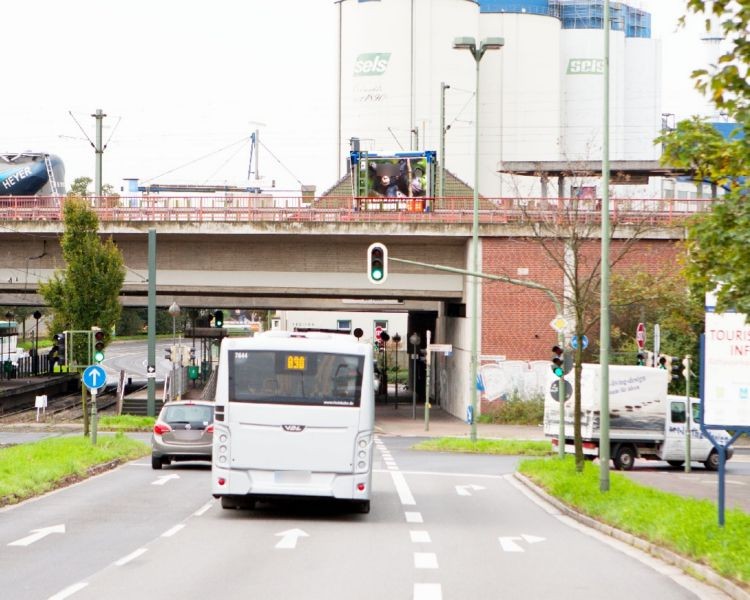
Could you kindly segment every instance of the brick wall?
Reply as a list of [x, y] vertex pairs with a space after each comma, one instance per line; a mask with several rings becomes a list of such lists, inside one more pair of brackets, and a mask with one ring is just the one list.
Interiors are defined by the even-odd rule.
[[[512, 284], [485, 280], [482, 284], [482, 312], [481, 355], [505, 355], [508, 360], [534, 360], [548, 357], [551, 348], [557, 341], [557, 333], [549, 326], [557, 310], [548, 295], [543, 292]], [[536, 282], [546, 286], [562, 299], [563, 282], [560, 268], [547, 254], [538, 241], [526, 238], [482, 238], [482, 272]], [[673, 240], [645, 240], [636, 242], [615, 266], [613, 270], [624, 272], [635, 268], [657, 273], [669, 267], [678, 268], [676, 261], [678, 250]], [[600, 243], [593, 240], [582, 252], [585, 264], [594, 265], [600, 256]], [[613, 240], [609, 254], [612, 260], [621, 255], [625, 243]]]

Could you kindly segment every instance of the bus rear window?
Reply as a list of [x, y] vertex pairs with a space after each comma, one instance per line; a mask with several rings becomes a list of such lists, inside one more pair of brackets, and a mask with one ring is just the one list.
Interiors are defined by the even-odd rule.
[[359, 355], [293, 351], [263, 350], [237, 350], [228, 352], [229, 402], [352, 407], [359, 407], [362, 390], [364, 357]]

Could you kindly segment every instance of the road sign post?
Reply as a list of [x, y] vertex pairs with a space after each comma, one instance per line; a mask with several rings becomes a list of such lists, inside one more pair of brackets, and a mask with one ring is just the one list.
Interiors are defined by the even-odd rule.
[[94, 446], [97, 442], [97, 391], [106, 384], [106, 373], [102, 367], [98, 365], [93, 365], [86, 368], [82, 375], [82, 380], [84, 384], [89, 390], [91, 394], [91, 416], [92, 420], [91, 429], [91, 441]]

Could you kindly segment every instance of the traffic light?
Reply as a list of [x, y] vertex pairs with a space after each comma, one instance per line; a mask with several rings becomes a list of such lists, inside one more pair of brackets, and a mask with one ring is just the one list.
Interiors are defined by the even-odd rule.
[[172, 348], [173, 347], [169, 346], [164, 349], [165, 355], [166, 356], [164, 356], [166, 360], [172, 361]]
[[214, 326], [218, 328], [224, 327], [223, 326], [223, 311], [221, 310], [217, 310], [214, 314]]
[[667, 355], [660, 354], [658, 360], [658, 368], [663, 370], [667, 370], [669, 369], [668, 364], [668, 360], [671, 360], [671, 357], [665, 356]]
[[672, 381], [678, 381], [682, 373], [682, 369], [680, 363], [679, 357], [669, 357], [668, 363]]
[[645, 365], [646, 355], [643, 351], [637, 353], [637, 360], [636, 362], [637, 366], [643, 366]]
[[573, 364], [573, 359], [572, 355], [565, 354], [563, 348], [555, 344], [552, 349], [553, 355], [551, 368], [556, 377], [562, 377], [571, 371]]
[[94, 334], [94, 360], [96, 363], [100, 363], [104, 360], [105, 336], [104, 332], [100, 330], [96, 330]]
[[384, 283], [387, 277], [387, 249], [385, 245], [381, 243], [372, 243], [367, 250], [367, 275], [370, 282], [374, 284], [380, 284]]
[[58, 357], [57, 362], [60, 366], [66, 364], [66, 337], [65, 332], [54, 335], [55, 344], [58, 350]]
[[194, 363], [196, 355], [195, 347], [191, 346], [189, 352], [189, 359], [191, 363]]
[[690, 374], [691, 358], [690, 356], [686, 356], [682, 361], [683, 368], [682, 372], [683, 378], [684, 376], [687, 380], [688, 379]]
[[556, 345], [552, 349], [553, 354], [552, 363], [552, 370], [555, 376], [559, 377], [563, 377], [565, 373], [564, 368], [564, 351], [560, 346]]

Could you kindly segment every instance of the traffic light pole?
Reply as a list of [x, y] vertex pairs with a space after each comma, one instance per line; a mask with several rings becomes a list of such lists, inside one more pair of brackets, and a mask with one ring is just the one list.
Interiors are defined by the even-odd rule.
[[[562, 373], [558, 378], [558, 396], [559, 418], [558, 456], [562, 460], [565, 456], [565, 429], [564, 414], [565, 390], [564, 369]], [[558, 331], [558, 343], [560, 347], [564, 349], [565, 345], [565, 338], [564, 331]]]

